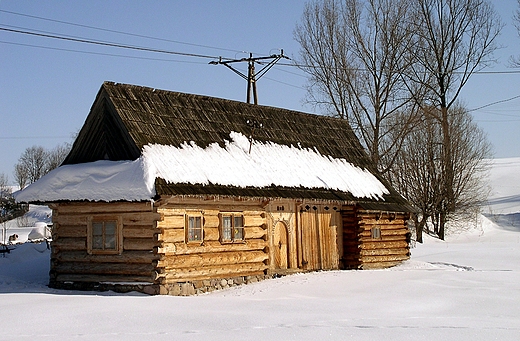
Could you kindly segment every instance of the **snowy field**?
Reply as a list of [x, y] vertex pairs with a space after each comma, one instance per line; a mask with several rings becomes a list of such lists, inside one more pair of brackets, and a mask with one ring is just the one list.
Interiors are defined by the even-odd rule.
[[[47, 288], [49, 264], [49, 252], [44, 244], [25, 243], [15, 246], [13, 251], [4, 258], [0, 255], [0, 340], [278, 340], [520, 340], [520, 158], [496, 160], [491, 173], [492, 195], [485, 213], [448, 236], [445, 242], [426, 237], [424, 244], [413, 248], [411, 260], [391, 269], [364, 271], [334, 271], [294, 275], [193, 297], [173, 297], [56, 290]], [[46, 221], [48, 211], [34, 206], [25, 222]], [[16, 222], [9, 222], [8, 234], [17, 233], [22, 241], [27, 238], [31, 228], [16, 228]]]

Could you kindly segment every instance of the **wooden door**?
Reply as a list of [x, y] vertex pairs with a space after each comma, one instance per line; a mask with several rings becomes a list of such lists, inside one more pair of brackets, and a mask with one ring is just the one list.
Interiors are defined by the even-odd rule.
[[274, 264], [276, 269], [288, 269], [289, 265], [289, 258], [288, 251], [289, 253], [288, 240], [288, 233], [286, 225], [282, 222], [278, 222], [275, 226], [274, 231], [273, 241], [274, 257]]
[[321, 205], [316, 205], [301, 211], [300, 216], [301, 228], [301, 251], [302, 257], [301, 268], [307, 270], [337, 269], [339, 257], [337, 243], [337, 224], [339, 213]]

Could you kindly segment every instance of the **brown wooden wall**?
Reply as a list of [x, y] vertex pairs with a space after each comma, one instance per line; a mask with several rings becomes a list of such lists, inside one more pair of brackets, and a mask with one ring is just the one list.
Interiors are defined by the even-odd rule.
[[[342, 215], [344, 228], [343, 235], [343, 266], [347, 269], [360, 269], [383, 268], [390, 267], [410, 258], [409, 243], [410, 233], [407, 226], [407, 220], [409, 217], [407, 213], [401, 213], [370, 211], [361, 210], [353, 206], [342, 208]], [[381, 237], [373, 238], [372, 232], [372, 228], [379, 228]]]
[[[233, 277], [263, 275], [268, 266], [268, 259], [266, 214], [259, 201], [236, 202], [223, 200], [216, 201], [196, 200], [177, 202], [170, 202], [158, 208], [158, 212], [164, 217], [157, 225], [159, 230], [157, 252], [159, 259], [157, 266], [158, 284], [166, 284], [180, 282]], [[220, 212], [233, 212], [242, 213], [244, 217], [244, 241], [226, 243], [220, 241]], [[204, 221], [204, 237], [202, 243], [194, 242], [186, 243], [185, 228], [185, 216], [201, 213]]]
[[[51, 258], [50, 281], [51, 286], [57, 282], [139, 282], [152, 283], [154, 279], [154, 267], [157, 257], [152, 251], [156, 244], [154, 237], [157, 233], [156, 222], [160, 217], [150, 203], [61, 203], [51, 205], [53, 212], [53, 225]], [[101, 215], [117, 215], [122, 217], [122, 254], [89, 254], [87, 250], [87, 232], [88, 218]]]
[[[53, 237], [51, 259], [50, 284], [70, 282], [135, 282], [164, 285], [213, 279], [223, 279], [244, 276], [259, 276], [275, 273], [280, 270], [311, 271], [343, 268], [352, 269], [382, 268], [395, 265], [409, 258], [409, 233], [406, 223], [408, 214], [365, 211], [356, 206], [343, 206], [313, 202], [309, 203], [287, 200], [274, 201], [270, 203], [258, 200], [185, 198], [173, 197], [150, 203], [69, 203], [53, 204]], [[90, 254], [87, 248], [89, 218], [115, 216], [122, 217], [121, 250], [118, 254]], [[220, 227], [220, 214], [233, 212], [244, 215], [244, 241], [221, 242]], [[203, 217], [203, 242], [187, 242], [185, 224], [188, 215], [198, 215]], [[371, 231], [375, 226], [381, 231], [376, 239]]]

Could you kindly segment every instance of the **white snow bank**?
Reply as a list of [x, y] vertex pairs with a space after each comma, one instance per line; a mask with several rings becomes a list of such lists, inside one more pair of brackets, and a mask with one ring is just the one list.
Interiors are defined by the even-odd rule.
[[185, 143], [180, 147], [160, 145], [148, 145], [143, 148], [142, 155], [137, 161], [100, 161], [84, 164], [62, 166], [15, 195], [18, 202], [70, 200], [112, 201], [117, 200], [138, 201], [151, 199], [155, 194], [154, 182], [156, 178], [162, 178], [171, 183], [230, 185], [240, 187], [252, 186], [261, 188], [273, 185], [289, 187], [324, 188], [351, 193], [354, 197], [380, 199], [388, 192], [384, 185], [369, 171], [355, 166], [342, 159], [336, 159], [322, 155], [314, 150], [276, 144], [251, 141], [245, 136], [239, 133], [231, 132], [231, 140], [223, 148], [215, 143], [203, 149], [194, 143]]
[[489, 184], [492, 189], [488, 202], [487, 209], [487, 213], [494, 214], [507, 214], [520, 212], [520, 158], [503, 158], [493, 160], [491, 164]]

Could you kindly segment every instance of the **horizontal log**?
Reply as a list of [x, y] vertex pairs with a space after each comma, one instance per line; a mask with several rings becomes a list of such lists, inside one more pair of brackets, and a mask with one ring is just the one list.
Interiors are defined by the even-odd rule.
[[365, 241], [360, 244], [360, 248], [364, 250], [383, 249], [392, 249], [403, 248], [407, 248], [409, 247], [407, 242], [405, 241], [385, 242], [386, 241], [374, 242], [369, 242]]
[[364, 224], [360, 223], [359, 227], [365, 230], [369, 230], [374, 227], [380, 228], [382, 231], [385, 230], [408, 230], [408, 228], [406, 225], [394, 224], [387, 224], [389, 223], [383, 224]]
[[202, 243], [204, 245], [180, 243], [164, 243], [156, 249], [158, 254], [170, 255], [189, 254], [193, 254], [217, 252], [236, 251], [244, 251], [263, 250], [267, 245], [266, 241], [259, 239], [253, 239], [251, 240], [247, 240], [242, 243], [222, 244], [217, 241], [209, 241]]
[[[387, 237], [402, 236], [406, 236], [409, 232], [409, 230], [403, 228], [401, 229], [383, 230], [382, 228], [381, 233], [382, 238], [389, 236]], [[372, 230], [368, 229], [359, 234], [362, 238], [363, 237], [371, 238], [371, 231]]]
[[377, 262], [369, 263], [371, 262], [363, 263], [358, 267], [366, 270], [373, 269], [380, 269], [389, 268], [398, 265], [402, 263], [402, 261], [391, 261], [387, 262]]
[[394, 262], [408, 260], [410, 257], [407, 255], [379, 255], [375, 256], [362, 256], [360, 259], [362, 263], [371, 263], [390, 262]]
[[61, 262], [85, 262], [96, 263], [100, 262], [107, 263], [143, 263], [150, 264], [159, 259], [159, 256], [150, 251], [125, 251], [120, 255], [91, 255], [84, 251], [63, 251], [51, 256], [51, 260], [55, 260]]
[[57, 216], [53, 216], [53, 223], [55, 223], [61, 226], [72, 226], [77, 225], [86, 226], [88, 222], [88, 215], [78, 215], [64, 214], [62, 213]]
[[164, 215], [164, 217], [171, 216], [182, 215], [186, 212], [186, 208], [170, 207], [162, 206], [157, 209], [157, 211], [160, 213]]
[[60, 238], [56, 240], [53, 240], [51, 243], [52, 247], [54, 247], [56, 251], [67, 250], [86, 250], [86, 238]]
[[262, 263], [244, 263], [246, 264], [226, 265], [222, 266], [218, 265], [201, 267], [202, 268], [187, 268], [171, 270], [160, 276], [162, 281], [168, 283], [172, 282], [187, 281], [220, 278], [225, 278], [249, 275], [250, 274], [262, 274], [268, 267]]
[[69, 237], [78, 238], [86, 238], [87, 234], [87, 228], [86, 224], [83, 225], [76, 226], [66, 225], [68, 226], [58, 225], [56, 229], [55, 227], [53, 230], [53, 239], [55, 240], [59, 238], [65, 238]]
[[383, 236], [379, 239], [374, 239], [370, 237], [372, 236], [362, 236], [361, 234], [360, 239], [361, 243], [370, 242], [382, 242], [401, 241], [406, 241], [406, 235], [397, 235]]
[[266, 224], [266, 220], [264, 217], [255, 215], [245, 215], [244, 218], [244, 225], [245, 227], [262, 226], [265, 224]]
[[152, 251], [154, 247], [155, 247], [157, 243], [152, 239], [144, 238], [124, 238], [123, 243], [123, 250], [127, 251], [128, 250], [134, 250], [138, 251], [141, 250], [145, 250]]
[[218, 264], [219, 266], [230, 265], [235, 265], [245, 263], [262, 263], [268, 259], [268, 254], [262, 251], [244, 251], [240, 252], [225, 252], [215, 253], [193, 254], [186, 255], [164, 256], [158, 261], [157, 268], [163, 268], [167, 270], [174, 268], [196, 268], [214, 265]]
[[151, 279], [154, 268], [152, 264], [125, 264], [103, 263], [67, 262], [63, 263], [58, 262], [57, 264], [51, 264], [51, 270], [58, 274], [80, 274], [103, 275], [116, 275], [139, 276], [150, 276]]
[[96, 218], [96, 216], [100, 216], [113, 217], [121, 216], [122, 218], [123, 225], [148, 225], [153, 226], [157, 220], [160, 220], [161, 216], [160, 214], [152, 212], [122, 213], [116, 213], [112, 214], [105, 212], [104, 213], [80, 214], [82, 215], [74, 214], [60, 214], [53, 218], [53, 222], [61, 226], [78, 226], [76, 225], [86, 226], [90, 217]]
[[127, 212], [131, 213], [140, 212], [152, 212], [156, 211], [152, 207], [150, 202], [142, 202], [140, 203], [128, 202], [95, 203], [90, 202], [86, 203], [59, 203], [57, 209], [59, 214], [68, 214], [75, 215], [73, 214], [109, 213], [118, 213]]
[[211, 228], [206, 226], [203, 229], [204, 241], [218, 241], [220, 238], [220, 232], [218, 228], [218, 227]]
[[406, 225], [408, 220], [403, 217], [397, 217], [394, 219], [389, 219], [385, 217], [384, 216], [378, 219], [374, 216], [369, 216], [361, 215], [363, 216], [359, 216], [361, 222], [362, 222], [366, 224], [389, 224]]
[[359, 250], [359, 254], [362, 256], [366, 256], [385, 255], [409, 255], [410, 252], [408, 248], [399, 248], [397, 249], [384, 249], [364, 250]]
[[185, 216], [183, 215], [164, 215], [162, 221], [157, 222], [157, 227], [160, 228], [184, 228], [185, 224]]
[[222, 197], [218, 196], [192, 197], [183, 197], [175, 196], [169, 197], [163, 196], [160, 200], [155, 202], [160, 207], [174, 208], [178, 205], [182, 205], [182, 207], [204, 207], [210, 209], [230, 209], [230, 207], [235, 210], [261, 209], [265, 204], [262, 199], [258, 199], [243, 197]]
[[253, 227], [245, 227], [244, 230], [244, 238], [247, 239], [266, 239], [267, 235], [267, 230], [262, 227], [255, 226]]
[[133, 227], [124, 226], [122, 233], [124, 238], [148, 238], [153, 239], [154, 235], [155, 234], [159, 232], [159, 229], [154, 228], [150, 226], [131, 226]]
[[206, 215], [206, 214], [202, 217], [204, 217], [204, 228], [218, 228], [220, 224], [220, 220], [218, 215]]
[[204, 216], [214, 216], [218, 218], [219, 213], [220, 213], [219, 209], [204, 208], [203, 211], [202, 210]]
[[154, 212], [139, 212], [137, 213], [123, 213], [122, 216], [123, 225], [153, 225], [157, 221], [161, 220], [161, 214]]
[[185, 232], [184, 228], [180, 229], [163, 229], [161, 233], [157, 235], [157, 238], [159, 242], [168, 242], [173, 243], [180, 242], [184, 242], [186, 237], [185, 236]]
[[55, 282], [98, 282], [102, 283], [104, 282], [115, 283], [119, 282], [126, 283], [133, 283], [131, 282], [140, 283], [153, 283], [154, 280], [152, 276], [141, 276], [109, 275], [95, 275], [73, 274], [55, 274]]

